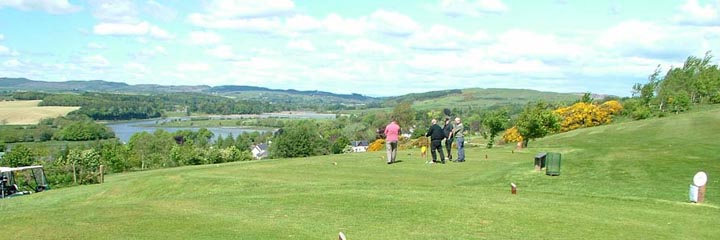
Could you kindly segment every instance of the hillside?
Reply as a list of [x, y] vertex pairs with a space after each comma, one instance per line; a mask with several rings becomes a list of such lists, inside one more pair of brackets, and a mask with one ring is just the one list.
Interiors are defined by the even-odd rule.
[[480, 88], [468, 88], [470, 89], [437, 91], [425, 93], [419, 93], [387, 98], [386, 101], [400, 102], [405, 101], [414, 101], [413, 107], [417, 110], [451, 108], [463, 108], [470, 107], [478, 109], [501, 105], [523, 105], [528, 102], [541, 100], [548, 102], [572, 102], [578, 99], [582, 94], [563, 93], [545, 92], [533, 90], [519, 89], [504, 89], [490, 88], [486, 89]]
[[[393, 107], [397, 102], [414, 101], [414, 108], [419, 110], [449, 108], [463, 108], [467, 107], [484, 108], [500, 105], [523, 105], [530, 101], [544, 100], [550, 102], [570, 102], [578, 99], [579, 95], [570, 93], [559, 93], [520, 89], [486, 89], [478, 88], [434, 91], [422, 93], [414, 93], [397, 96], [375, 98], [358, 94], [339, 94], [321, 91], [302, 91], [290, 89], [273, 89], [261, 87], [228, 85], [212, 87], [204, 85], [192, 86], [167, 86], [152, 84], [129, 85], [124, 83], [110, 82], [100, 80], [88, 81], [75, 81], [59, 82], [37, 81], [20, 78], [0, 78], [0, 90], [21, 91], [76, 92], [81, 91], [119, 93], [139, 93], [146, 94], [159, 93], [192, 92], [225, 96], [238, 99], [259, 101], [290, 105], [295, 107], [313, 109], [321, 105], [328, 106], [337, 105], [354, 106], [359, 105], [365, 108], [386, 107]], [[341, 108], [337, 106], [328, 109]]]
[[[4, 223], [5, 235], [13, 239], [78, 239], [91, 238], [114, 239], [237, 239], [334, 239], [341, 230], [351, 239], [616, 239], [711, 239], [720, 235], [720, 229], [714, 226], [720, 219], [720, 174], [720, 158], [715, 136], [720, 130], [720, 108], [657, 119], [615, 124], [573, 131], [530, 142], [530, 149], [512, 152], [509, 145], [492, 149], [468, 148], [468, 161], [461, 164], [427, 165], [414, 150], [401, 151], [398, 158], [404, 162], [392, 165], [384, 164], [383, 152], [337, 155], [306, 158], [270, 160], [166, 169], [108, 176], [105, 184], [74, 187], [0, 201], [4, 213], [13, 219]], [[535, 153], [549, 150], [563, 153], [561, 176], [550, 177], [533, 170], [532, 160]], [[687, 203], [687, 191], [693, 175], [700, 170], [708, 171], [710, 177], [705, 204]], [[510, 195], [509, 182], [518, 183], [518, 195]]]

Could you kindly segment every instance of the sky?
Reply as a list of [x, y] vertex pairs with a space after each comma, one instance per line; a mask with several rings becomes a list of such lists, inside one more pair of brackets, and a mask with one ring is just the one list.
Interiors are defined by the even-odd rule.
[[247, 85], [279, 89], [318, 90], [339, 93], [357, 93], [370, 96], [393, 96], [416, 92], [469, 88], [519, 88], [558, 92], [586, 92], [630, 96], [633, 83], [645, 83], [649, 75], [659, 66], [664, 70], [680, 65], [689, 56], [703, 56], [707, 51], [720, 52], [720, 0], [595, 1], [565, 0], [361, 0], [207, 0], [195, 1], [173, 0], [0, 0], [0, 77], [22, 77], [43, 81], [102, 80], [135, 84], [185, 85]]

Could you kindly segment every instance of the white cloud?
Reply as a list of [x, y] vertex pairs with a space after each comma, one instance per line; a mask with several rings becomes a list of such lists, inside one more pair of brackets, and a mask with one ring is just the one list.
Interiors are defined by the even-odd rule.
[[0, 41], [4, 40], [4, 35], [2, 34], [0, 34]]
[[213, 0], [205, 4], [205, 13], [190, 13], [187, 18], [192, 25], [208, 28], [227, 29], [231, 29], [262, 33], [270, 33], [279, 32], [283, 26], [283, 23], [279, 17], [292, 13], [295, 6], [293, 1], [289, 0], [269, 0], [265, 1], [245, 0]]
[[433, 25], [428, 31], [420, 31], [412, 35], [406, 42], [406, 46], [416, 49], [423, 50], [432, 50], [445, 51], [452, 50], [452, 51], [464, 49], [469, 43], [486, 41], [490, 38], [486, 33], [478, 31], [474, 35], [470, 35], [450, 27], [442, 25]]
[[2, 45], [0, 45], [0, 55], [9, 55], [11, 53], [10, 49]]
[[167, 53], [166, 49], [162, 46], [155, 46], [151, 48], [146, 48], [139, 51], [136, 56], [141, 57], [153, 57], [160, 56], [168, 54]]
[[234, 54], [232, 46], [227, 45], [221, 45], [205, 51], [205, 53], [211, 56], [221, 59], [228, 60], [237, 58], [238, 57]]
[[320, 21], [310, 16], [304, 15], [295, 15], [285, 19], [285, 24], [288, 30], [295, 32], [309, 32], [319, 30], [323, 28], [323, 23]]
[[171, 21], [175, 20], [178, 14], [176, 10], [170, 7], [168, 7], [157, 2], [152, 0], [148, 1], [144, 9], [146, 13], [160, 20], [168, 22]]
[[377, 42], [366, 39], [354, 39], [356, 40], [348, 41], [340, 40], [336, 41], [336, 44], [344, 48], [346, 52], [351, 53], [365, 53], [369, 54], [376, 53], [383, 53], [388, 54], [396, 51], [397, 50], [387, 45], [382, 44]]
[[503, 13], [509, 10], [507, 6], [500, 0], [442, 0], [440, 4], [440, 8], [446, 15], [453, 16], [460, 16], [464, 15], [471, 16], [479, 16], [483, 14], [492, 13]]
[[129, 24], [131, 23], [135, 24], [141, 21], [137, 18], [138, 14], [137, 9], [133, 1], [129, 0], [94, 0], [89, 2], [92, 8], [92, 13], [94, 17], [102, 22], [113, 23], [125, 23]]
[[128, 71], [136, 73], [140, 73], [144, 74], [149, 72], [146, 66], [142, 64], [135, 62], [129, 62], [124, 65], [124, 68]]
[[4, 62], [3, 61], [3, 66], [10, 68], [14, 68], [17, 67], [22, 66], [22, 63], [16, 59], [10, 59], [12, 60], [8, 60]]
[[535, 59], [548, 62], [577, 60], [577, 59], [588, 55], [588, 49], [580, 44], [570, 40], [560, 39], [556, 36], [552, 34], [545, 34], [524, 30], [512, 29], [500, 35], [495, 43], [488, 47], [488, 54], [494, 59], [506, 61], [516, 61], [522, 59]]
[[293, 39], [295, 40], [290, 40], [287, 45], [288, 48], [293, 49], [307, 51], [314, 51], [316, 50], [312, 42], [308, 40], [301, 40]]
[[685, 58], [689, 54], [707, 51], [708, 49], [701, 49], [701, 41], [709, 38], [708, 32], [686, 27], [666, 25], [662, 25], [650, 22], [636, 21], [633, 20], [620, 23], [600, 33], [597, 41], [602, 50], [617, 53], [623, 56], [633, 56], [660, 59], [679, 58]]
[[120, 23], [101, 23], [94, 26], [94, 33], [100, 35], [109, 35], [132, 36], [143, 36], [147, 35], [159, 39], [170, 39], [174, 38], [174, 36], [157, 26], [150, 24], [147, 22], [141, 22], [136, 24]]
[[[254, 57], [244, 61], [239, 61], [235, 62], [235, 66], [243, 69], [252, 70], [269, 70], [280, 69], [286, 66], [288, 66], [282, 62], [283, 61], [270, 58], [262, 57]], [[269, 72], [265, 72], [265, 74], [272, 74]]]
[[93, 42], [91, 42], [87, 44], [87, 48], [92, 49], [104, 49], [107, 47], [99, 43]]
[[282, 23], [279, 18], [226, 18], [208, 15], [193, 13], [188, 16], [188, 21], [192, 24], [200, 27], [222, 29], [231, 29], [255, 32], [275, 32], [282, 28]]
[[211, 68], [208, 64], [204, 63], [179, 63], [176, 68], [178, 71], [187, 72], [205, 72], [210, 70]]
[[266, 0], [262, 1], [250, 0], [212, 0], [205, 7], [207, 12], [213, 15], [221, 17], [232, 18], [238, 17], [243, 18], [256, 18], [283, 15], [292, 12], [295, 6], [293, 0]]
[[368, 23], [366, 18], [362, 17], [358, 19], [347, 19], [333, 13], [329, 15], [323, 20], [323, 24], [326, 30], [332, 33], [340, 34], [345, 35], [351, 35], [355, 36], [364, 34], [373, 27]]
[[708, 3], [703, 6], [696, 0], [689, 0], [680, 7], [680, 12], [673, 17], [674, 21], [681, 24], [704, 26], [720, 26], [720, 1]]
[[201, 31], [195, 31], [190, 33], [189, 40], [190, 38], [190, 43], [197, 45], [207, 45], [216, 44], [222, 41], [222, 38], [217, 34], [213, 32]]
[[86, 56], [81, 58], [81, 63], [92, 68], [105, 68], [110, 66], [110, 63], [106, 58], [101, 55], [93, 55], [89, 56]]
[[370, 16], [370, 20], [375, 24], [375, 28], [382, 33], [392, 35], [402, 36], [406, 36], [411, 34], [418, 30], [420, 27], [413, 19], [405, 15], [392, 11], [381, 10], [374, 11]]
[[0, 2], [0, 9], [4, 7], [10, 7], [15, 8], [26, 11], [44, 11], [53, 14], [63, 14], [76, 12], [81, 10], [82, 8], [79, 6], [71, 4], [68, 0], [4, 0]]

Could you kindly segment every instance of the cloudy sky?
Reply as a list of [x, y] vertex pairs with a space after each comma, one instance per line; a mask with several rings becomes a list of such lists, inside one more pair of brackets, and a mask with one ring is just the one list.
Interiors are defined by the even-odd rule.
[[98, 79], [136, 84], [153, 83], [167, 85], [250, 85], [281, 89], [315, 90], [381, 96], [446, 89], [477, 87], [486, 88], [524, 88], [562, 92], [590, 92], [629, 96], [633, 83], [644, 82], [657, 65], [666, 68], [679, 65], [690, 55], [702, 56], [706, 51], [720, 52], [720, 0], [597, 1], [563, 0], [357, 0], [206, 0], [202, 1], [160, 0], [0, 0], [0, 77], [24, 77], [37, 80], [56, 81]]

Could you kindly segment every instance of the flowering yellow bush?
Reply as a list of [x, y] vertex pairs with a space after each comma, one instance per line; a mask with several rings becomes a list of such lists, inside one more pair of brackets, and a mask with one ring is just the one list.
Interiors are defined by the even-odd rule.
[[379, 151], [383, 149], [385, 144], [385, 140], [383, 139], [378, 139], [369, 145], [368, 150], [369, 151]]
[[618, 113], [622, 110], [622, 106], [619, 102], [612, 100], [599, 105], [583, 102], [579, 102], [567, 107], [559, 108], [553, 112], [557, 114], [563, 119], [561, 123], [561, 131], [565, 132], [579, 128], [597, 126], [604, 124], [610, 123], [614, 114]]
[[507, 129], [503, 135], [502, 140], [506, 142], [519, 142], [523, 141], [523, 137], [520, 134], [516, 126], [511, 127], [513, 128]]
[[610, 113], [610, 114], [615, 115], [619, 113], [623, 110], [623, 108], [622, 104], [618, 101], [614, 100], [610, 100], [600, 105], [601, 108], [604, 109]]

